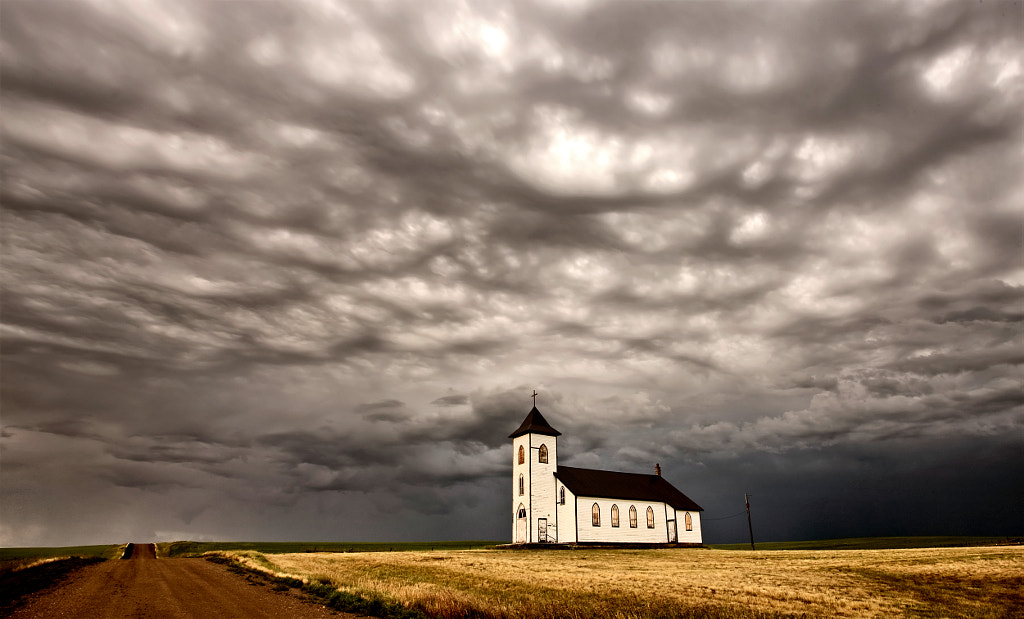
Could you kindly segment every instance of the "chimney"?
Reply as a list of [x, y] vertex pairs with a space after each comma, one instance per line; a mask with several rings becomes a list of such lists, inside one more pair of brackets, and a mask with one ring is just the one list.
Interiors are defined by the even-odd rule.
[[660, 463], [656, 463], [655, 467], [655, 471], [656, 475], [660, 477], [661, 475], [661, 470]]

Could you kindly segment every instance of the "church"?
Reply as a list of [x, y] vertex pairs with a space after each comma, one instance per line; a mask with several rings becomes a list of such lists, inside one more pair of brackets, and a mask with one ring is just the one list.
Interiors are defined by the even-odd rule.
[[655, 474], [640, 474], [577, 468], [558, 465], [557, 437], [562, 434], [549, 425], [534, 404], [524, 421], [509, 437], [513, 442], [513, 512], [512, 539], [515, 544], [546, 543], [577, 544], [702, 544], [700, 507], [661, 476], [660, 465], [655, 465]]

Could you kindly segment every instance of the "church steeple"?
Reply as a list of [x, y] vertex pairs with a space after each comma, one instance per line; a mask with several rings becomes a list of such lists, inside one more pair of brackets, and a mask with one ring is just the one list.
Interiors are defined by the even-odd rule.
[[553, 428], [536, 408], [537, 391], [533, 391], [534, 405], [518, 429], [509, 436], [512, 441], [513, 486], [512, 491], [513, 522], [512, 539], [516, 544], [557, 541], [556, 485], [557, 459], [557, 438], [561, 433]]
[[509, 437], [513, 439], [520, 436], [530, 433], [538, 434], [557, 437], [562, 433], [553, 428], [544, 418], [535, 405], [528, 414], [518, 429], [513, 432]]

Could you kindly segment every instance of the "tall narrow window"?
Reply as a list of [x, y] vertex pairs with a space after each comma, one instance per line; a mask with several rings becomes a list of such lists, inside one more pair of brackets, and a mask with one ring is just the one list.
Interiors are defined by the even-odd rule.
[[647, 527], [653, 529], [655, 526], [654, 516], [654, 512], [653, 508], [649, 506], [647, 509]]
[[614, 503], [611, 509], [611, 527], [619, 527], [619, 508]]
[[564, 486], [560, 488], [560, 503], [561, 505], [565, 505], [565, 490]]
[[693, 531], [691, 513], [687, 512], [684, 519], [685, 525], [685, 531]]
[[527, 513], [523, 504], [519, 504], [517, 514], [515, 540], [517, 544], [522, 544], [527, 542], [528, 528]]
[[542, 444], [539, 449], [539, 463], [548, 463], [548, 450], [546, 445]]
[[520, 464], [524, 464], [525, 462], [525, 452], [524, 448], [521, 444], [518, 451], [518, 463]]
[[600, 527], [600, 510], [598, 504], [594, 502], [592, 509], [592, 525], [596, 527]]
[[638, 525], [637, 520], [637, 511], [635, 506], [631, 505], [629, 511], [629, 516], [630, 528], [637, 528]]
[[525, 494], [524, 478], [525, 477], [521, 474], [519, 478], [519, 495], [521, 496]]

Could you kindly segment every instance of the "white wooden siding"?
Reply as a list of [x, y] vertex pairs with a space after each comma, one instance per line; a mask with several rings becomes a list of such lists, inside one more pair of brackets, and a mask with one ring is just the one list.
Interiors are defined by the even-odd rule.
[[[545, 517], [548, 522], [548, 537], [557, 537], [557, 531], [555, 504], [556, 500], [555, 479], [554, 474], [557, 468], [557, 454], [556, 437], [533, 434], [529, 434], [530, 444], [528, 459], [531, 463], [532, 475], [532, 483], [527, 491], [531, 494], [532, 512], [530, 519], [529, 538], [530, 543], [539, 543], [538, 520]], [[539, 448], [542, 444], [547, 446], [548, 452], [548, 462], [544, 464], [539, 462]]]
[[[666, 508], [670, 514], [675, 511], [661, 502], [651, 502], [581, 496], [576, 502], [578, 529], [578, 542], [647, 543], [664, 543], [668, 541], [667, 524], [665, 520]], [[601, 522], [599, 528], [592, 525], [592, 508], [594, 503], [598, 503], [601, 514]], [[611, 527], [611, 505], [619, 505], [619, 527]], [[637, 510], [637, 528], [629, 528], [629, 506], [635, 506]], [[655, 527], [651, 529], [647, 528], [646, 510], [649, 506], [653, 508], [655, 517]]]
[[[700, 516], [700, 512], [696, 511], [687, 512], [683, 510], [676, 510], [678, 541], [680, 543], [702, 543], [702, 536]], [[685, 514], [690, 513], [692, 519], [693, 531], [685, 531]]]
[[[530, 514], [530, 478], [531, 468], [529, 464], [528, 434], [513, 439], [512, 457], [513, 461], [512, 499], [512, 542], [517, 543], [517, 509], [520, 504], [525, 505], [528, 521]], [[519, 464], [518, 459], [519, 446], [523, 446], [526, 453], [526, 457], [523, 464]], [[524, 478], [525, 495], [519, 495], [519, 480], [521, 474]]]
[[[567, 488], [565, 490], [565, 505], [557, 504], [556, 511], [559, 527], [557, 539], [558, 543], [575, 543], [578, 541], [577, 534], [576, 496]], [[556, 493], [565, 486], [559, 481], [556, 485]], [[558, 499], [558, 495], [556, 495], [556, 502]], [[587, 521], [589, 525], [589, 518]]]

